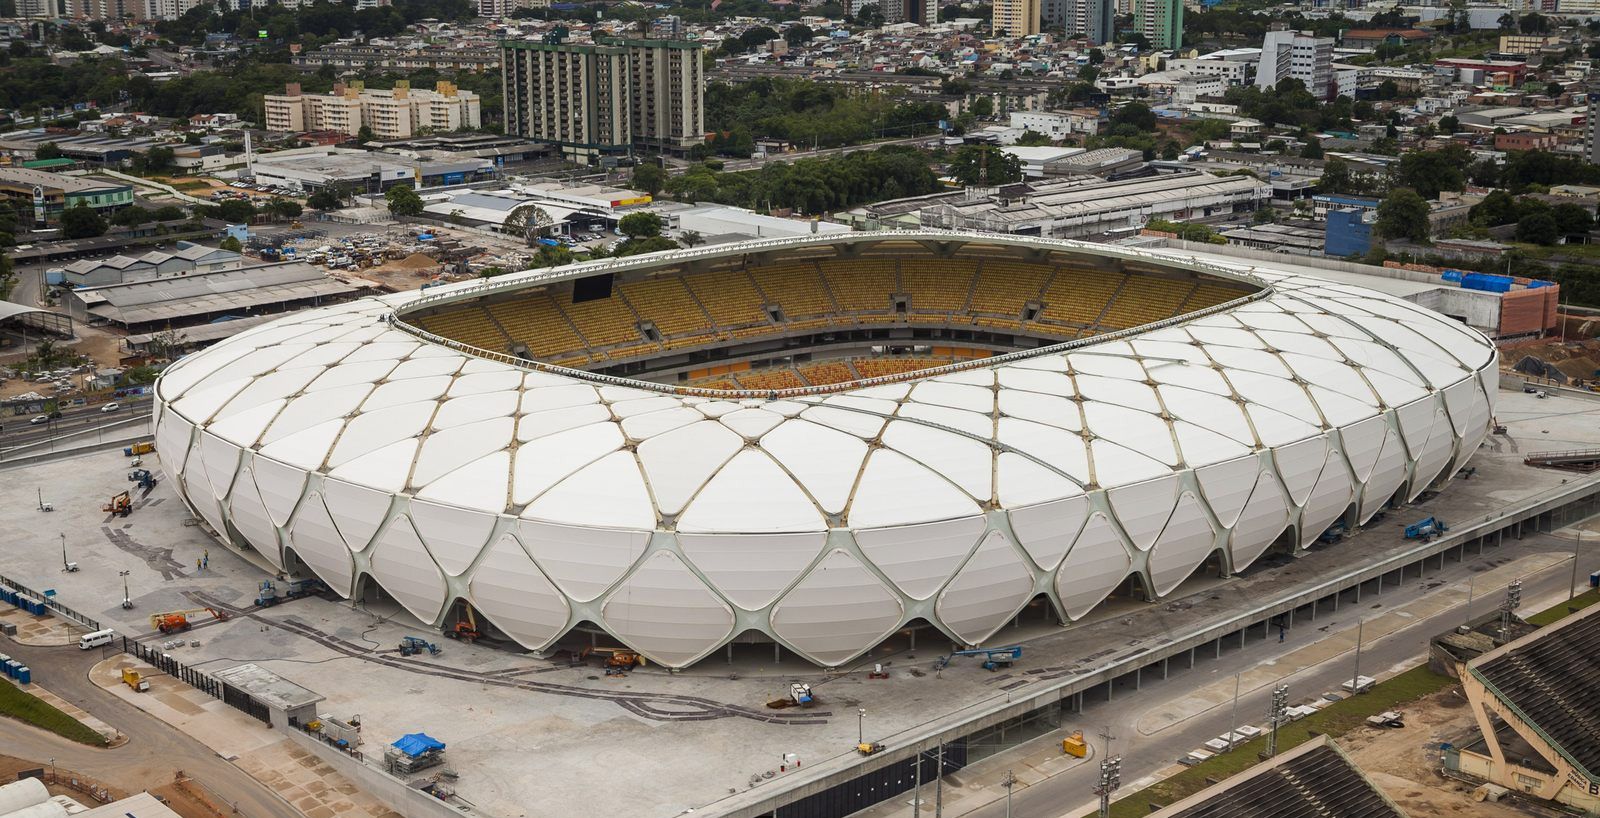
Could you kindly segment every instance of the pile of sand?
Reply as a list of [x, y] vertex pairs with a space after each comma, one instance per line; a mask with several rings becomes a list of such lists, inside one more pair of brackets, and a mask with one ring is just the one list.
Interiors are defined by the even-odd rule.
[[430, 256], [420, 253], [413, 253], [402, 260], [393, 264], [394, 268], [406, 270], [425, 270], [439, 267], [439, 262]]

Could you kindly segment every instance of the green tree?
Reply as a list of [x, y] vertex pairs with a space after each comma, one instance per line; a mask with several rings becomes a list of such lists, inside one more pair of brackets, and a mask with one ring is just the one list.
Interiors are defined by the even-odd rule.
[[1114, 127], [1118, 125], [1131, 125], [1142, 133], [1149, 133], [1155, 131], [1157, 118], [1153, 111], [1145, 103], [1133, 102], [1124, 105], [1113, 112], [1110, 118], [1110, 124]]
[[316, 210], [323, 211], [330, 211], [340, 209], [344, 203], [337, 193], [329, 189], [325, 188], [312, 193], [307, 199], [307, 205]]
[[949, 165], [950, 172], [962, 185], [996, 185], [1022, 181], [1021, 161], [1015, 156], [990, 145], [967, 145], [957, 150]]
[[0, 301], [8, 300], [15, 285], [15, 275], [11, 258], [0, 253]]
[[118, 211], [112, 216], [111, 223], [118, 226], [132, 227], [149, 222], [153, 217], [152, 211], [139, 206], [131, 206]]
[[150, 148], [141, 154], [136, 154], [135, 167], [143, 173], [161, 173], [171, 170], [174, 166], [175, 155], [173, 149], [168, 147], [157, 146]]
[[1560, 83], [1551, 81], [1547, 84], [1545, 94], [1553, 98], [1562, 96], [1565, 92], [1565, 88]]
[[363, 144], [375, 140], [375, 134], [371, 127], [366, 125], [361, 125], [355, 139]]
[[165, 205], [153, 211], [152, 216], [153, 220], [160, 222], [177, 221], [185, 218], [185, 213], [183, 209], [176, 205]]
[[1310, 159], [1322, 159], [1324, 156], [1323, 148], [1319, 138], [1311, 137], [1304, 144], [1300, 152], [1301, 158]]
[[1428, 218], [1430, 211], [1427, 201], [1415, 190], [1402, 187], [1393, 190], [1384, 198], [1378, 209], [1376, 228], [1385, 239], [1408, 239], [1420, 243], [1426, 243], [1429, 235]]
[[1557, 225], [1558, 229], [1562, 235], [1586, 234], [1594, 227], [1594, 218], [1591, 212], [1583, 206], [1573, 203], [1563, 203], [1551, 208], [1551, 214]]
[[646, 253], [665, 251], [678, 248], [678, 244], [670, 239], [659, 235], [640, 238], [631, 238], [621, 243], [613, 254], [619, 257], [630, 256]]
[[994, 112], [994, 106], [993, 99], [988, 96], [979, 96], [972, 103], [969, 110], [979, 119], [987, 119], [993, 116]]
[[264, 205], [264, 209], [273, 217], [279, 219], [291, 219], [298, 218], [303, 212], [303, 208], [299, 203], [289, 199], [279, 198], [273, 198]]
[[1411, 188], [1426, 199], [1436, 199], [1441, 191], [1461, 191], [1466, 184], [1466, 170], [1472, 162], [1472, 157], [1464, 146], [1452, 145], [1436, 151], [1414, 151], [1403, 154], [1396, 168], [1395, 181], [1399, 186]]
[[659, 165], [647, 161], [635, 166], [632, 173], [632, 186], [653, 196], [661, 191], [666, 181], [666, 173]]
[[678, 237], [678, 241], [682, 246], [691, 248], [705, 243], [705, 238], [699, 231], [691, 230], [685, 230], [680, 232]]
[[424, 204], [419, 195], [410, 187], [406, 185], [396, 185], [388, 190], [385, 195], [388, 209], [393, 216], [417, 216], [423, 213]]
[[1347, 194], [1356, 192], [1358, 187], [1350, 170], [1348, 163], [1337, 157], [1325, 160], [1322, 175], [1317, 186], [1319, 192], [1331, 194]]
[[39, 145], [35, 152], [37, 158], [43, 160], [63, 158], [63, 153], [60, 147], [54, 142], [46, 142]]
[[1458, 132], [1460, 128], [1459, 120], [1453, 115], [1446, 115], [1438, 120], [1438, 127], [1441, 133], [1452, 134]]
[[791, 26], [784, 31], [784, 38], [791, 46], [798, 46], [808, 42], [816, 36], [815, 32], [807, 25], [797, 23]]
[[227, 236], [219, 242], [219, 249], [235, 252], [242, 252], [242, 244], [235, 236]]
[[1517, 199], [1506, 191], [1498, 189], [1491, 192], [1481, 201], [1470, 208], [1469, 215], [1472, 223], [1488, 227], [1499, 226], [1516, 222], [1519, 217], [1519, 209]]
[[1561, 237], [1561, 230], [1554, 216], [1547, 210], [1538, 210], [1522, 217], [1517, 223], [1515, 235], [1517, 240], [1542, 245], [1554, 245]]
[[1051, 144], [1051, 139], [1046, 135], [1030, 130], [1025, 130], [1018, 138], [1015, 144], [1018, 146], [1030, 147], [1035, 146], [1046, 146]]
[[105, 233], [107, 226], [105, 219], [81, 199], [77, 204], [64, 210], [61, 219], [61, 224], [64, 237], [70, 239], [87, 238], [99, 236]]
[[642, 211], [629, 214], [621, 218], [618, 223], [618, 227], [628, 238], [636, 240], [659, 236], [664, 226], [663, 220], [657, 213]]
[[230, 199], [217, 206], [218, 217], [231, 224], [249, 224], [254, 217], [256, 209], [249, 199]]

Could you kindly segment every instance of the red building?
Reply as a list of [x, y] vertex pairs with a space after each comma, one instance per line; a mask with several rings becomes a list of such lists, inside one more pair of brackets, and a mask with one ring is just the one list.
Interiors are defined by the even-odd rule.
[[1494, 148], [1501, 151], [1551, 150], [1557, 146], [1558, 140], [1554, 134], [1542, 133], [1506, 133], [1495, 135]]

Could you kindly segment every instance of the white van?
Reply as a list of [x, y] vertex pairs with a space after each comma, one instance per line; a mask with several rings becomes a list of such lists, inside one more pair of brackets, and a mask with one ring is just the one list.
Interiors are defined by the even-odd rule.
[[88, 633], [80, 637], [79, 648], [85, 650], [111, 643], [116, 635], [115, 631], [107, 629]]

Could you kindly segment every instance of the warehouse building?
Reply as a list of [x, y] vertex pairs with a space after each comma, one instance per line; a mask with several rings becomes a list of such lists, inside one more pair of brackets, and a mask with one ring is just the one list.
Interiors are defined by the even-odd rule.
[[63, 209], [83, 204], [103, 214], [127, 207], [133, 203], [132, 187], [126, 183], [110, 182], [96, 178], [72, 176], [18, 167], [0, 167], [0, 194], [12, 202], [19, 219], [25, 220], [31, 212], [34, 225], [39, 227], [57, 224]]

